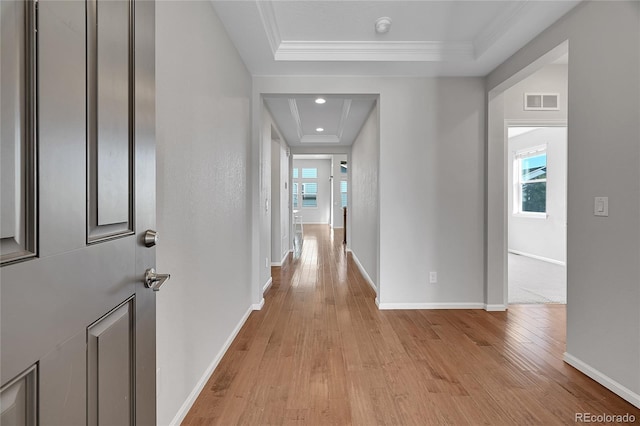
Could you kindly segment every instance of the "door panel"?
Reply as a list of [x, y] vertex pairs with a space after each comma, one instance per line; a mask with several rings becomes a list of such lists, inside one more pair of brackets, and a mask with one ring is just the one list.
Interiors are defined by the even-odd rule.
[[132, 423], [133, 415], [133, 389], [135, 364], [133, 355], [134, 335], [133, 317], [134, 299], [132, 298], [100, 320], [89, 327], [87, 332], [88, 406], [87, 425], [117, 425], [124, 426]]
[[[144, 424], [155, 424], [155, 295], [142, 282], [145, 270], [155, 266], [155, 249], [145, 247], [142, 241], [145, 230], [155, 228], [155, 161], [154, 2], [145, 0], [135, 6], [136, 55], [127, 42], [122, 43], [122, 31], [106, 31], [101, 37], [109, 49], [126, 51], [108, 53], [96, 69], [99, 75], [110, 72], [110, 64], [121, 70], [124, 56], [135, 68], [126, 65], [126, 82], [119, 73], [119, 88], [95, 95], [108, 97], [115, 93], [120, 109], [110, 104], [115, 99], [96, 99], [96, 105], [106, 105], [117, 118], [115, 127], [106, 124], [106, 130], [92, 139], [90, 129], [99, 127], [91, 119], [90, 94], [86, 85], [91, 48], [87, 27], [87, 3], [79, 1], [40, 0], [38, 8], [38, 166], [37, 173], [39, 213], [35, 225], [38, 230], [38, 257], [16, 263], [4, 263], [1, 270], [0, 321], [0, 384], [6, 387], [27, 368], [37, 364], [38, 415], [42, 424], [74, 425], [87, 423]], [[129, 29], [129, 1], [98, 0], [95, 7], [112, 11], [119, 24], [124, 18]], [[99, 174], [98, 151], [106, 159]], [[2, 147], [16, 141], [2, 135]], [[3, 206], [6, 198], [4, 186], [0, 186]], [[5, 23], [4, 0], [0, 22]], [[123, 130], [121, 111], [127, 118]], [[1, 59], [4, 66], [7, 56], [3, 50]], [[90, 229], [100, 231], [88, 237]], [[101, 187], [104, 198], [98, 202]]]
[[7, 384], [0, 389], [0, 406], [1, 410], [0, 419], [0, 425], [32, 426], [37, 424], [37, 366], [34, 365]]
[[36, 252], [35, 155], [35, 137], [34, 128], [35, 110], [35, 65], [34, 61], [35, 51], [35, 7], [33, 3], [16, 0], [0, 1], [0, 13], [3, 18], [0, 24], [0, 52], [3, 59], [0, 63], [0, 137], [3, 142], [0, 146], [0, 263], [7, 263], [35, 256]]

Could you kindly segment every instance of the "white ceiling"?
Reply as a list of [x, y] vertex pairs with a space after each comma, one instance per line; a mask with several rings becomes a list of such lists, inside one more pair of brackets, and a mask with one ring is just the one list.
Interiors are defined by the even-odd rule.
[[[474, 0], [466, 1], [398, 0], [392, 1], [346, 0], [211, 0], [228, 33], [252, 75], [304, 75], [449, 76], [485, 76], [525, 44], [578, 4], [581, 0], [500, 0], [496, 1]], [[326, 105], [315, 105], [313, 95], [281, 95], [265, 97], [265, 102], [289, 145], [315, 147], [321, 152], [323, 147], [351, 145], [375, 102], [375, 97], [338, 95], [328, 96]], [[377, 35], [374, 24], [379, 17], [389, 17], [392, 21], [390, 32]], [[315, 132], [317, 127], [325, 128], [324, 132]]]
[[[250, 71], [254, 75], [353, 75], [484, 76], [581, 1], [565, 0], [437, 1], [418, 0], [408, 1], [357, 1], [246, 0], [224, 1], [212, 0], [217, 12]], [[392, 19], [391, 30], [385, 34], [377, 34], [374, 29], [374, 21], [383, 15]]]
[[[312, 146], [316, 147], [337, 146], [348, 146], [352, 144], [369, 114], [376, 100], [376, 95], [268, 95], [263, 98], [267, 106], [287, 143], [291, 146]], [[315, 100], [319, 97], [325, 98], [326, 104], [316, 104]], [[316, 128], [323, 128], [322, 132], [317, 131]]]

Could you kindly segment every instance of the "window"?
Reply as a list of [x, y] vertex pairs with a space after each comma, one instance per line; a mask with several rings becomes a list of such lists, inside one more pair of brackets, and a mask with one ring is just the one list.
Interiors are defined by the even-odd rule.
[[302, 207], [317, 207], [317, 185], [316, 181], [312, 183], [308, 182], [306, 183], [302, 183]]
[[317, 181], [318, 175], [318, 168], [293, 168], [293, 177], [296, 181], [292, 183], [292, 191], [293, 195], [292, 204], [293, 208], [317, 208], [318, 206], [317, 198], [318, 194], [318, 185]]
[[343, 180], [340, 183], [341, 203], [341, 207], [347, 207], [347, 181]]
[[546, 195], [547, 173], [547, 158], [546, 147], [527, 151], [516, 154], [516, 158], [514, 164], [514, 178], [515, 188], [514, 207], [514, 213], [546, 213]]
[[347, 162], [345, 161], [341, 161], [340, 164], [340, 171], [342, 174], [346, 174], [347, 172]]
[[318, 174], [317, 172], [317, 168], [302, 168], [302, 178], [305, 179], [317, 179]]

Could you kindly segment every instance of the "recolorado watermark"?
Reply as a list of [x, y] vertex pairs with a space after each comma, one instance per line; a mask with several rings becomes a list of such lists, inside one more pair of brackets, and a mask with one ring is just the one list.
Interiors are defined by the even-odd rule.
[[575, 413], [574, 421], [577, 423], [634, 423], [636, 419], [635, 415], [629, 413], [623, 414], [598, 414], [588, 413]]

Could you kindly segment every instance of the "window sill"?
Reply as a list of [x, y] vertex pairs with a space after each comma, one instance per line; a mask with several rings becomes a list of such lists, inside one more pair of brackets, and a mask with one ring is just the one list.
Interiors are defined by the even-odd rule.
[[526, 219], [545, 219], [545, 221], [548, 217], [548, 215], [549, 214], [545, 213], [523, 212], [525, 213], [514, 213], [512, 214], [514, 217]]

